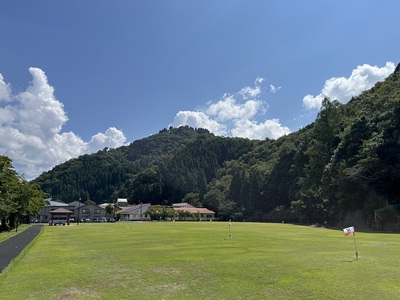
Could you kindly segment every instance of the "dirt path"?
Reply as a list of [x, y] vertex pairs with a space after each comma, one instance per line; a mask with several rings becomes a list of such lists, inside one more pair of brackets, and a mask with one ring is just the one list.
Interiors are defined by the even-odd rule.
[[42, 225], [32, 225], [32, 226], [6, 240], [0, 243], [0, 273], [10, 264], [13, 259], [17, 257], [30, 242], [39, 234], [42, 229]]

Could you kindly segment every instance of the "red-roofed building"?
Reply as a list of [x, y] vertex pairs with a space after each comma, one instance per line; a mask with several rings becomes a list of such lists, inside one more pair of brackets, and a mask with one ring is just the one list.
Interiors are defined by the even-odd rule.
[[177, 204], [173, 204], [173, 209], [178, 212], [186, 212], [190, 214], [192, 216], [178, 216], [178, 220], [211, 220], [209, 221], [214, 220], [215, 214], [215, 212], [210, 210], [206, 208], [197, 208], [187, 203], [175, 203]]

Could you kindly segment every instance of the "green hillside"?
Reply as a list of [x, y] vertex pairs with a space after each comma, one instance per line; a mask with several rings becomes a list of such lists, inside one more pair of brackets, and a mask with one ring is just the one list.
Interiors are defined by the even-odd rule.
[[[276, 140], [253, 141], [249, 139], [217, 137], [205, 130], [186, 127], [163, 129], [159, 133], [117, 149], [105, 149], [94, 154], [81, 156], [58, 166], [33, 180], [54, 198], [70, 202], [80, 198], [84, 201], [89, 199], [99, 203], [114, 201], [118, 197], [127, 197], [130, 203], [149, 202], [153, 204], [167, 204], [183, 201], [213, 209], [221, 219], [233, 218], [237, 220], [282, 221], [307, 223], [336, 224], [350, 212], [359, 211], [368, 226], [372, 225], [375, 210], [391, 206], [387, 210], [396, 210], [400, 202], [400, 66], [384, 81], [345, 104], [341, 104], [334, 99], [324, 99], [322, 108], [315, 122], [305, 128]], [[399, 230], [397, 214], [381, 214], [390, 216], [386, 221], [393, 224]]]

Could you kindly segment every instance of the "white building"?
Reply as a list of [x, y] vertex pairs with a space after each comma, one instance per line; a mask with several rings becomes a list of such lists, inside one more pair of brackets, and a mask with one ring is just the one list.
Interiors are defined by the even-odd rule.
[[147, 211], [150, 206], [150, 203], [146, 203], [142, 204], [143, 203], [124, 208], [116, 213], [121, 216], [121, 220], [129, 221], [150, 220], [150, 218], [147, 214]]
[[129, 206], [129, 204], [128, 199], [124, 198], [118, 198], [115, 204], [120, 207], [125, 207]]

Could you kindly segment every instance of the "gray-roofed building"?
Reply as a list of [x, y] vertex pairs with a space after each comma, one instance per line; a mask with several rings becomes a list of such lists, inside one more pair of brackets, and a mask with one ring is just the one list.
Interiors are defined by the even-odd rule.
[[77, 215], [77, 216], [80, 220], [78, 221], [83, 222], [101, 222], [102, 218], [106, 218], [106, 210], [103, 208], [97, 205], [93, 204], [88, 204], [82, 206], [78, 208], [76, 208], [77, 214], [74, 214], [74, 216]]
[[85, 205], [85, 204], [78, 201], [74, 201], [72, 202], [71, 203], [70, 201], [69, 206], [80, 207]]
[[128, 207], [127, 207], [117, 212], [121, 217], [121, 220], [130, 221], [137, 221], [150, 220], [150, 218], [147, 214], [147, 211], [150, 206], [150, 203], [142, 203], [140, 204], [135, 205]]
[[39, 212], [37, 216], [33, 221], [36, 222], [43, 223], [47, 223], [51, 220], [51, 216], [50, 212], [59, 208], [64, 208], [73, 212], [75, 211], [75, 207], [61, 201], [56, 201], [51, 198], [46, 198], [48, 199], [44, 199], [44, 206]]

